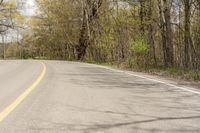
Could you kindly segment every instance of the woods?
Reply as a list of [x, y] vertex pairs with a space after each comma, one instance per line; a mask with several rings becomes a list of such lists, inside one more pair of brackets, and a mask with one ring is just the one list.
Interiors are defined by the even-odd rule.
[[[1, 0], [0, 3], [0, 38], [1, 36], [0, 45], [0, 58], [5, 58], [9, 57], [13, 58], [18, 57], [18, 55], [20, 47], [21, 47], [19, 34], [20, 30], [24, 29], [25, 20], [25, 16], [23, 16], [20, 12], [21, 7], [19, 6], [23, 4], [23, 0], [15, 1], [17, 0]], [[15, 37], [16, 39], [13, 40], [11, 39]], [[16, 34], [18, 35], [15, 35]]]
[[138, 68], [159, 67], [176, 68], [198, 70], [200, 69], [200, 2], [197, 0], [78, 0], [74, 1], [70, 0], [37, 0], [38, 13], [29, 20], [29, 30], [24, 33], [23, 38], [23, 54], [24, 58], [37, 58], [71, 60], [81, 60], [99, 62], [106, 62], [124, 65], [130, 68]]

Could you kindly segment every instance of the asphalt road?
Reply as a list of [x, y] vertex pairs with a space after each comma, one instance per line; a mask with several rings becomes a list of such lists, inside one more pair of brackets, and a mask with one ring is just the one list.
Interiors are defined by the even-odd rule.
[[137, 73], [115, 70], [94, 65], [80, 63], [59, 61], [42, 61], [44, 64], [39, 61], [0, 61], [0, 133], [200, 133], [200, 90], [181, 86], [174, 81], [167, 80], [152, 76]]

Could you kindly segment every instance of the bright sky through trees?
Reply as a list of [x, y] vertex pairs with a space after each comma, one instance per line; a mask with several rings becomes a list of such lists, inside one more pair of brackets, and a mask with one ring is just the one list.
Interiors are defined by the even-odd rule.
[[[24, 0], [26, 1], [20, 0], [8, 0], [8, 2], [12, 3], [16, 3], [16, 2], [18, 3], [14, 5], [17, 5], [17, 10], [19, 10], [20, 14], [25, 17], [27, 18], [25, 19], [27, 19], [32, 16], [37, 12], [35, 12], [36, 10], [35, 1], [33, 0]], [[16, 41], [17, 39], [17, 35], [20, 39], [21, 37], [21, 35], [19, 33], [18, 34], [16, 30], [10, 29], [5, 33], [4, 40], [6, 42]], [[2, 42], [2, 39], [0, 39], [0, 42]], [[24, 2], [23, 4], [21, 3]]]
[[35, 1], [33, 0], [28, 0], [25, 2], [25, 6], [22, 10], [23, 15], [28, 16], [33, 16], [34, 15], [36, 10]]

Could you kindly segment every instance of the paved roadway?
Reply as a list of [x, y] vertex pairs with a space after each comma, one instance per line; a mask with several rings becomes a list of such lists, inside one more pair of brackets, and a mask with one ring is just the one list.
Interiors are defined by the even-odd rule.
[[0, 133], [200, 133], [200, 94], [198, 89], [182, 87], [175, 82], [154, 77], [138, 73], [114, 70], [94, 65], [80, 63], [59, 61], [43, 61], [44, 64], [38, 61], [0, 61]]

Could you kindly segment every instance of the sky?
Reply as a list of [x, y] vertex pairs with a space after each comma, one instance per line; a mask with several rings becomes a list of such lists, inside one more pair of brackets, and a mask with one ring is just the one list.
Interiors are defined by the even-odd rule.
[[[35, 1], [33, 0], [25, 0], [25, 4], [21, 10], [19, 11], [23, 14], [22, 15], [29, 17], [30, 17], [36, 14], [36, 8]], [[7, 42], [16, 41], [17, 37], [17, 31], [11, 29], [7, 32], [9, 32], [8, 34], [4, 36], [4, 42]], [[2, 42], [2, 38], [0, 35], [0, 43]], [[20, 38], [20, 35], [19, 36]]]
[[24, 6], [23, 10], [21, 10], [22, 14], [26, 16], [33, 16], [34, 15], [36, 11], [36, 7], [35, 2], [34, 0], [26, 0], [25, 4], [25, 8]]

